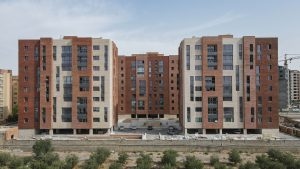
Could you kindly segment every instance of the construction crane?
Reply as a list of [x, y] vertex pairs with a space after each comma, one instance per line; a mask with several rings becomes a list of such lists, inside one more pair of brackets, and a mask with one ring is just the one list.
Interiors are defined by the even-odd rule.
[[[291, 61], [296, 59], [300, 59], [300, 54], [284, 54], [284, 59], [282, 60], [277, 61], [280, 62], [284, 61], [284, 66], [287, 70], [288, 68], [288, 61], [290, 61], [291, 63]], [[293, 56], [288, 58], [287, 57], [287, 56]]]

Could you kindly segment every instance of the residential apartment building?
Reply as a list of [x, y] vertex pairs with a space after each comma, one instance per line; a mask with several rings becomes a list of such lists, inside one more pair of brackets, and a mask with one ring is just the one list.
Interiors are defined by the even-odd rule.
[[12, 109], [12, 71], [10, 70], [6, 70], [0, 69], [0, 122], [4, 122], [10, 113], [11, 113]]
[[287, 109], [289, 107], [290, 103], [290, 95], [289, 78], [289, 69], [283, 66], [278, 66], [279, 74], [279, 107], [282, 111], [282, 109]]
[[277, 38], [259, 38], [252, 36], [245, 36], [241, 38], [235, 38], [231, 35], [221, 35], [219, 36], [185, 38], [181, 43], [179, 48], [180, 92], [180, 111], [182, 114], [182, 125], [185, 133], [230, 133], [234, 132], [249, 133], [274, 133], [278, 132], [278, 61], [278, 42]]
[[300, 103], [300, 71], [298, 70], [290, 70], [289, 74], [290, 76], [290, 96], [291, 104], [298, 103]]
[[[131, 56], [119, 56], [119, 74], [118, 117], [119, 126], [122, 125], [128, 127], [128, 125], [133, 125], [139, 127], [145, 127], [150, 126], [161, 127], [171, 125], [172, 122], [166, 119], [176, 119], [178, 123], [179, 113], [179, 101], [178, 97], [179, 91], [179, 80], [178, 59], [178, 55], [167, 56], [154, 52], [150, 52], [145, 54], [135, 54]], [[129, 124], [121, 123], [129, 119], [131, 119]], [[156, 125], [154, 121], [157, 121]], [[142, 124], [138, 124], [139, 121]]]
[[19, 40], [19, 106], [19, 121], [20, 137], [31, 135], [38, 133], [61, 134], [96, 134], [110, 131], [113, 127], [117, 101], [116, 96], [117, 86], [116, 77], [118, 64], [117, 62], [118, 50], [114, 42], [108, 39], [84, 37], [66, 36], [62, 39], [43, 38], [31, 40]]
[[12, 76], [12, 107], [18, 106], [18, 76]]

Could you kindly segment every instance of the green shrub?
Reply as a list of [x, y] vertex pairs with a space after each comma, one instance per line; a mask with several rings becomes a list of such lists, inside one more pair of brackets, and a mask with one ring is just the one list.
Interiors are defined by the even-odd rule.
[[137, 166], [136, 168], [139, 169], [151, 169], [152, 165], [152, 161], [153, 162], [150, 156], [149, 155], [141, 154], [141, 155], [137, 160], [136, 162]]
[[203, 163], [201, 162], [202, 161], [195, 158], [197, 157], [193, 156], [187, 156], [185, 161], [184, 163], [185, 169], [202, 169], [203, 167]]
[[84, 169], [97, 169], [99, 165], [100, 165], [105, 162], [105, 161], [110, 155], [110, 151], [108, 149], [104, 148], [98, 148], [96, 151], [91, 154], [89, 159], [85, 161], [81, 167]]
[[52, 152], [53, 150], [52, 145], [50, 140], [37, 140], [33, 146], [32, 149], [33, 147], [33, 152], [36, 156], [40, 156], [49, 152]]
[[73, 154], [70, 154], [66, 156], [65, 160], [64, 169], [72, 169], [78, 164], [79, 160], [77, 156]]
[[162, 153], [164, 154], [161, 161], [163, 165], [171, 164], [169, 165], [173, 166], [176, 166], [176, 158], [178, 155], [176, 151], [172, 150], [167, 150]]
[[247, 161], [248, 162], [239, 166], [239, 169], [259, 169], [258, 165], [254, 163]]
[[219, 159], [218, 155], [214, 154], [215, 155], [211, 155], [210, 158], [210, 165], [213, 166], [217, 163], [219, 163]]
[[117, 162], [117, 163], [124, 164], [125, 164], [125, 163], [129, 156], [128, 155], [126, 152], [121, 152], [120, 154], [119, 152], [119, 156]]
[[240, 161], [241, 163], [241, 158], [239, 152], [236, 150], [235, 149], [231, 150], [231, 152], [229, 154], [229, 161], [235, 164], [239, 163]]
[[9, 164], [11, 159], [12, 159], [11, 155], [9, 153], [1, 152], [0, 153], [0, 166], [5, 166]]
[[20, 167], [24, 165], [23, 158], [17, 157], [13, 156], [15, 157], [12, 157], [8, 166], [10, 169], [18, 169], [16, 168]]
[[215, 169], [227, 169], [227, 166], [224, 164], [217, 162], [219, 163], [215, 163], [214, 166]]

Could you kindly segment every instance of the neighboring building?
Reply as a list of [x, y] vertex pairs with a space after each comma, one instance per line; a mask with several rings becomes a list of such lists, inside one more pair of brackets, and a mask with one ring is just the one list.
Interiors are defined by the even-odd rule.
[[113, 127], [117, 103], [117, 99], [114, 91], [117, 91], [116, 81], [117, 69], [118, 65], [117, 61], [118, 51], [114, 42], [108, 39], [84, 37], [67, 36], [62, 39], [42, 38], [34, 40], [19, 40], [19, 78], [22, 83], [19, 83], [19, 121], [20, 137], [32, 135], [36, 133], [63, 134], [96, 134], [110, 131]]
[[235, 38], [231, 35], [223, 35], [219, 36], [186, 38], [181, 43], [179, 48], [180, 90], [180, 112], [182, 112], [182, 123], [185, 133], [232, 133], [236, 132], [251, 133], [276, 134], [278, 131], [278, 95], [279, 91], [278, 86], [278, 38], [257, 38], [253, 36], [245, 36], [241, 38]]
[[[145, 54], [135, 54], [131, 56], [119, 56], [119, 88], [118, 124], [127, 127], [131, 125], [138, 127], [145, 127], [149, 126], [162, 127], [166, 127], [170, 125], [174, 125], [171, 121], [174, 120], [178, 123], [179, 113], [179, 100], [178, 102], [179, 83], [178, 56], [173, 55], [171, 56], [167, 56], [154, 52], [150, 52]], [[124, 122], [128, 121], [129, 118], [131, 123], [126, 126]], [[168, 122], [168, 118], [172, 120]], [[157, 123], [155, 125], [154, 119]]]
[[11, 112], [12, 108], [12, 102], [11, 104], [12, 98], [12, 71], [10, 70], [6, 70], [0, 69], [0, 122], [4, 122], [8, 116]]
[[12, 76], [12, 107], [17, 106], [18, 106], [18, 76]]
[[281, 109], [285, 109], [289, 108], [290, 103], [289, 80], [289, 69], [288, 69], [283, 66], [278, 66], [279, 72], [279, 108]]
[[290, 90], [291, 104], [295, 104], [298, 103], [299, 105], [300, 101], [300, 71], [298, 70], [290, 70]]

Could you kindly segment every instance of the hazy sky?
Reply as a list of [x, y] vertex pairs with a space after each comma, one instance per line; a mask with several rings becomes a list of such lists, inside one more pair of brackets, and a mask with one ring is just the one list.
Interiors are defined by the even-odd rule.
[[[279, 57], [282, 58], [285, 53], [300, 53], [300, 0], [294, 0], [209, 0], [118, 0], [17, 0], [0, 0], [0, 30], [1, 34], [0, 43], [0, 68], [11, 69], [17, 75], [18, 67], [17, 51], [18, 39], [29, 39], [43, 37], [52, 37], [56, 39], [66, 35], [87, 36], [108, 38], [115, 41], [119, 50], [119, 54], [128, 55], [135, 53], [144, 53], [150, 51], [155, 51], [166, 54], [177, 54], [179, 44], [182, 39], [186, 37], [225, 34], [232, 34], [236, 37], [247, 35], [261, 36], [266, 37], [270, 36], [279, 38]], [[293, 69], [300, 69], [300, 59], [292, 62], [289, 67]]]

